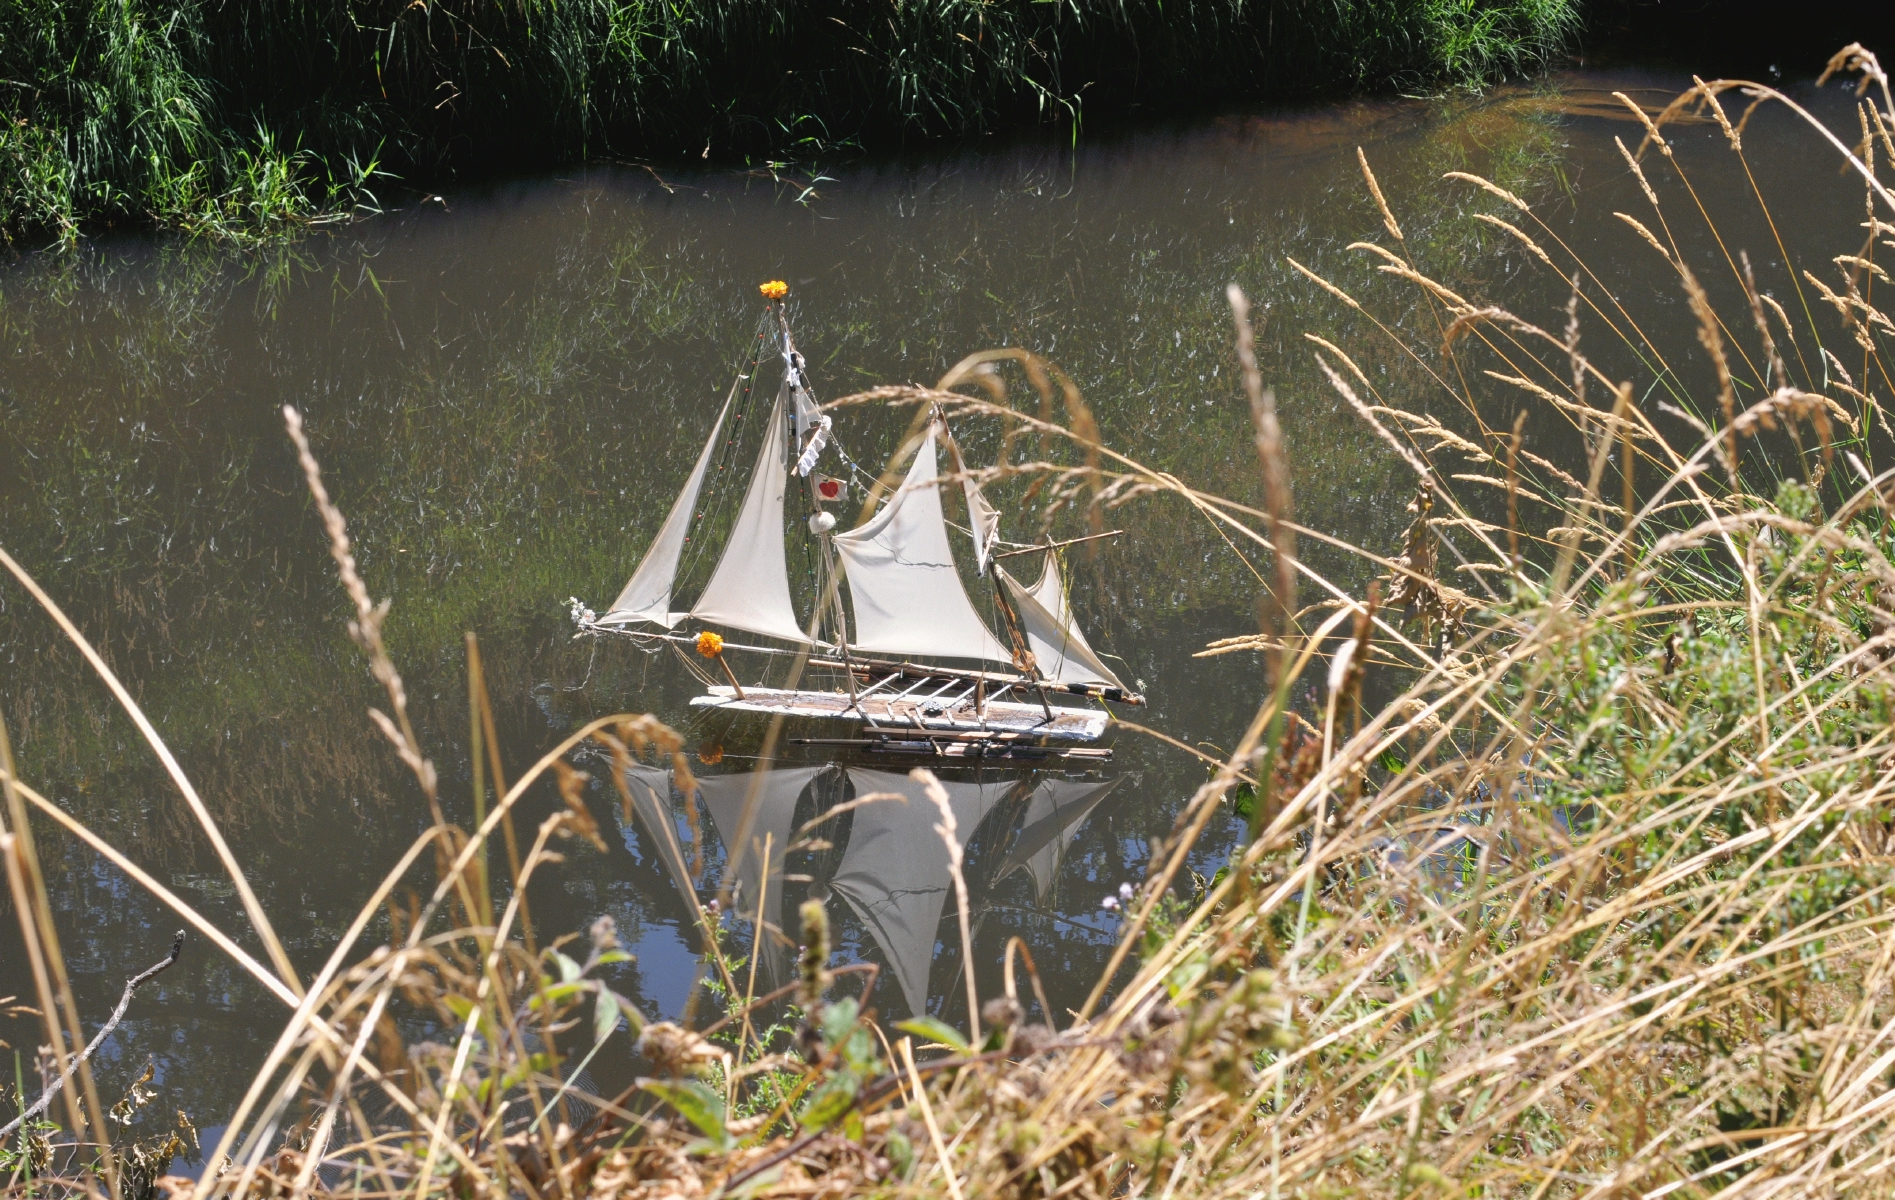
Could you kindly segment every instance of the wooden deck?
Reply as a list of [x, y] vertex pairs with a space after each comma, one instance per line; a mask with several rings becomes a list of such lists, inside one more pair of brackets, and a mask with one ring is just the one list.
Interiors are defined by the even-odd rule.
[[718, 686], [691, 701], [694, 706], [732, 712], [781, 713], [797, 717], [848, 720], [878, 729], [970, 734], [1001, 732], [1068, 742], [1098, 741], [1107, 728], [1108, 714], [1101, 711], [1051, 706], [1051, 721], [1039, 702], [991, 701], [978, 713], [971, 697], [957, 702], [863, 693], [858, 703], [846, 692], [790, 691], [747, 687], [740, 701], [729, 686]]

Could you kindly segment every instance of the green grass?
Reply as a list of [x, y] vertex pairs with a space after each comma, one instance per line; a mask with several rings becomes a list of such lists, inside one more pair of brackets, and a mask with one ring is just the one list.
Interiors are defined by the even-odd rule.
[[609, 155], [649, 155], [753, 161], [812, 157], [844, 144], [877, 149], [924, 137], [977, 135], [1032, 122], [1057, 122], [1347, 88], [1476, 85], [1530, 69], [1557, 53], [1577, 24], [1577, 0], [1181, 0], [932, 0], [892, 5], [861, 0], [785, 5], [754, 0], [453, 0], [424, 5], [384, 0], [289, 0], [264, 6], [191, 0], [18, 0], [0, 11], [0, 228], [10, 240], [51, 234], [68, 243], [85, 227], [133, 222], [238, 238], [257, 238], [376, 205], [372, 184], [382, 168], [419, 187], [447, 177], [544, 168]]

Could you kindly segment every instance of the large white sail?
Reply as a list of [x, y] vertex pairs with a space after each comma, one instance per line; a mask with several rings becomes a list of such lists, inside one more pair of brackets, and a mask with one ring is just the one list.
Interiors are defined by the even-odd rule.
[[[734, 868], [734, 876], [725, 881], [731, 887], [736, 915], [754, 921], [761, 901], [765, 924], [782, 929], [781, 898], [784, 854], [793, 832], [793, 820], [798, 800], [810, 781], [829, 768], [819, 766], [772, 770], [759, 782], [754, 773], [699, 777], [699, 793], [712, 818], [726, 852], [727, 870]], [[757, 943], [770, 980], [781, 983], [784, 964], [779, 941], [765, 932]], [[746, 830], [745, 809], [752, 785], [758, 785], [757, 799]], [[769, 846], [766, 878], [764, 847]]]
[[670, 629], [686, 615], [668, 611], [679, 559], [688, 534], [694, 508], [732, 401], [728, 397], [691, 473], [644, 558], [609, 610], [596, 619], [599, 625], [617, 625], [646, 621]]
[[[847, 772], [858, 798], [876, 792], [901, 794], [907, 801], [877, 801], [854, 811], [847, 850], [831, 884], [861, 917], [885, 955], [912, 1014], [924, 1014], [936, 936], [953, 885], [946, 845], [934, 828], [941, 816], [922, 784], [903, 775], [852, 768]], [[957, 824], [956, 839], [964, 849], [984, 817], [1013, 784], [1009, 779], [984, 783], [943, 782]]]
[[952, 557], [939, 493], [935, 428], [930, 427], [901, 488], [874, 517], [855, 529], [833, 536], [848, 579], [855, 618], [854, 647], [865, 652], [1011, 662], [1011, 656], [995, 639], [969, 600]]
[[997, 564], [994, 569], [1012, 601], [1040, 671], [1047, 679], [1063, 683], [1101, 684], [1123, 689], [1121, 682], [1091, 649], [1071, 618], [1054, 554], [1049, 550], [1040, 582], [1027, 589]]
[[786, 412], [789, 388], [787, 377], [772, 407], [752, 478], [723, 554], [703, 592], [689, 614], [699, 620], [796, 642], [809, 641], [795, 616], [789, 590], [785, 551], [784, 502], [788, 482]]

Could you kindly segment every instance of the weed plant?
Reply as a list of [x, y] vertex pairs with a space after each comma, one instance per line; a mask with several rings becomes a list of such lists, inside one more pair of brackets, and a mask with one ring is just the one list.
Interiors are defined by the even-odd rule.
[[[299, 979], [191, 786], [102, 659], [90, 660], [157, 750], [230, 872], [267, 966], [6, 768], [4, 859], [37, 984], [66, 1130], [104, 1127], [85, 1062], [63, 1069], [79, 1031], [36, 868], [30, 807], [94, 847], [260, 980], [293, 1014], [211, 1158], [194, 1195], [719, 1196], [877, 1193], [965, 1196], [1777, 1196], [1881, 1194], [1895, 1162], [1891, 700], [1895, 470], [1884, 468], [1889, 318], [1873, 301], [1895, 209], [1880, 176], [1895, 153], [1895, 106], [1874, 57], [1852, 47], [1834, 61], [1869, 86], [1853, 146], [1816, 124], [1863, 191], [1865, 224], [1828, 262], [1759, 275], [1743, 246], [1694, 264], [1671, 231], [1752, 196], [1700, 196], [1669, 153], [1664, 126], [1687, 112], [1719, 122], [1735, 155], [1756, 104], [1796, 106], [1760, 84], [1702, 83], [1656, 116], [1627, 101], [1646, 136], [1624, 152], [1652, 211], [1625, 215], [1628, 247], [1663, 257], [1697, 326], [1699, 355], [1658, 343], [1518, 196], [1467, 173], [1446, 182], [1492, 198], [1489, 220], [1571, 288], [1564, 322], [1539, 323], [1451, 292], [1410, 256], [1398, 213], [1361, 160], [1386, 235], [1358, 245], [1439, 314], [1440, 344], [1315, 345], [1332, 387], [1415, 476], [1404, 544], [1361, 554], [1383, 577], [1356, 596], [1311, 570], [1296, 549], [1325, 535], [1294, 520], [1293, 448], [1253, 355], [1247, 298], [1229, 294], [1266, 501], [1251, 509], [1200, 491], [1101, 446], [1086, 402], [1055, 366], [1018, 349], [973, 355], [932, 388], [882, 387], [835, 403], [934, 406], [1001, 424], [1003, 454], [983, 476], [1029, 475], [1048, 513], [1177, 495], [1226, 531], [1267, 583], [1260, 633], [1205, 648], [1259, 659], [1259, 701], [1242, 740], [1208, 772], [1126, 909], [1118, 953], [1078, 1013], [1050, 1013], [1023, 945], [1008, 944], [1002, 995], [970, 999], [964, 1029], [927, 1016], [883, 1030], [866, 1004], [873, 968], [833, 969], [824, 908], [804, 906], [799, 979], [762, 997], [718, 899], [702, 906], [703, 987], [678, 1021], [650, 1021], [596, 975], [620, 951], [609, 923], [542, 945], [520, 898], [562, 839], [598, 837], [569, 756], [592, 742], [625, 790], [634, 757], [656, 756], [692, 787], [677, 735], [647, 716], [588, 722], [509, 784], [501, 773], [473, 640], [468, 665], [475, 780], [477, 829], [449, 827], [372, 602], [294, 411], [285, 413], [353, 611], [350, 630], [388, 699], [372, 716], [435, 816], [310, 982]], [[51, 1192], [141, 1187], [134, 1159], [76, 1138], [14, 1149], [15, 1185]], [[1357, 359], [1383, 352], [1424, 361], [1475, 428], [1466, 435], [1378, 390]], [[1583, 470], [1569, 473], [1487, 418], [1494, 393], [1552, 409], [1581, 439]], [[581, 1096], [588, 1058], [609, 1051], [623, 1021], [647, 1072], [625, 1095]], [[1186, 855], [1225, 807], [1241, 807], [1249, 828], [1214, 879], [1188, 878]], [[1648, 399], [1580, 352], [1582, 329], [1607, 331], [1661, 384]], [[432, 864], [433, 892], [366, 955], [357, 946], [390, 894]], [[548, 776], [567, 803], [528, 837], [510, 824], [519, 796]], [[387, 1018], [399, 1006], [435, 1013], [449, 1041], [404, 1045]], [[10, 557], [1, 560], [82, 649], [84, 640]], [[1368, 302], [1319, 279], [1339, 303], [1372, 314]], [[1373, 676], [1393, 698], [1365, 700]]]
[[1190, 0], [1184, 4], [946, 0], [888, 6], [848, 0], [790, 6], [761, 0], [541, 0], [408, 3], [403, 0], [295, 0], [262, 6], [190, 0], [26, 0], [0, 13], [0, 229], [9, 237], [46, 230], [68, 241], [83, 223], [151, 222], [225, 236], [257, 238], [375, 206], [376, 175], [392, 170], [414, 188], [445, 176], [543, 168], [616, 153], [807, 161], [843, 143], [885, 145], [905, 137], [977, 134], [1031, 119], [1078, 122], [1083, 112], [1120, 113], [1326, 87], [1472, 85], [1528, 70], [1559, 51], [1577, 22], [1574, 0], [1324, 0], [1317, 4]]

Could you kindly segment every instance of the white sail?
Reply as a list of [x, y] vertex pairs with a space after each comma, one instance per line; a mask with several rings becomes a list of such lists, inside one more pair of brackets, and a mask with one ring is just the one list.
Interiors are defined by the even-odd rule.
[[1049, 550], [1041, 580], [1031, 588], [1025, 587], [998, 565], [994, 566], [1000, 580], [1007, 590], [1042, 675], [1048, 679], [1063, 683], [1101, 684], [1122, 689], [1123, 685], [1091, 649], [1071, 618], [1054, 554]]
[[[819, 766], [772, 770], [761, 780], [754, 810], [745, 830], [745, 810], [751, 787], [759, 781], [754, 773], [699, 777], [699, 793], [714, 822], [726, 853], [727, 869], [735, 874], [725, 882], [732, 887], [734, 912], [745, 920], [754, 920], [761, 900], [765, 924], [782, 929], [781, 896], [784, 853], [794, 831], [793, 820], [798, 800], [810, 781], [829, 768]], [[764, 932], [757, 944], [772, 981], [782, 982], [781, 942]], [[764, 872], [766, 842], [769, 848], [767, 879]]]
[[788, 482], [786, 420], [789, 385], [787, 377], [772, 408], [752, 478], [723, 554], [703, 592], [688, 615], [703, 621], [795, 642], [809, 641], [795, 615], [789, 591], [784, 535], [784, 501]]
[[[953, 886], [946, 845], [934, 828], [941, 816], [922, 785], [904, 775], [850, 768], [848, 775], [858, 798], [877, 792], [899, 793], [907, 801], [877, 801], [854, 811], [847, 850], [831, 885], [863, 920], [882, 950], [912, 1014], [925, 1014], [929, 976], [938, 929]], [[1006, 793], [1013, 781], [999, 780], [986, 783], [943, 782], [957, 823], [956, 839], [964, 848], [987, 813]]]
[[1036, 898], [1043, 904], [1054, 881], [1064, 848], [1085, 818], [1118, 784], [1119, 780], [1095, 781], [1076, 781], [1049, 779], [1038, 784], [1029, 803], [1022, 827], [1005, 861], [994, 877], [1000, 881], [1023, 867], [1033, 880]]
[[976, 557], [977, 575], [985, 577], [990, 557], [999, 537], [999, 513], [985, 498], [977, 481], [969, 474], [957, 443], [949, 433], [945, 438], [955, 472], [961, 477], [961, 483], [967, 504]]
[[855, 529], [833, 536], [848, 578], [855, 619], [854, 647], [863, 652], [973, 659], [1009, 664], [1011, 656], [995, 639], [967, 597], [951, 554], [939, 493], [935, 429], [931, 426], [901, 488], [874, 517]]
[[598, 618], [599, 625], [620, 625], [647, 621], [671, 629], [685, 614], [668, 611], [679, 559], [690, 528], [692, 513], [732, 400], [727, 399], [686, 483], [675, 500], [667, 518], [635, 572], [609, 610]]
[[671, 772], [660, 768], [634, 763], [627, 768], [626, 781], [632, 800], [632, 808], [688, 908], [695, 913], [698, 903], [695, 888], [677, 837], [670, 807]]

